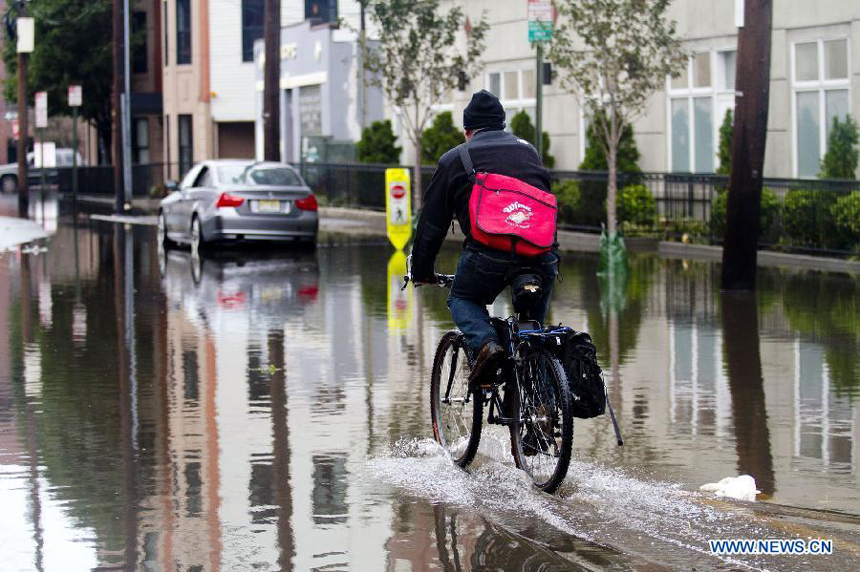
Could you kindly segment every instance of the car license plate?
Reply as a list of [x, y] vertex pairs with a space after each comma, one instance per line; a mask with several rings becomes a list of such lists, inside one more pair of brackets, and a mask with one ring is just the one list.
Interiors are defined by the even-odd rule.
[[258, 212], [265, 213], [277, 213], [281, 212], [281, 201], [277, 200], [258, 200]]

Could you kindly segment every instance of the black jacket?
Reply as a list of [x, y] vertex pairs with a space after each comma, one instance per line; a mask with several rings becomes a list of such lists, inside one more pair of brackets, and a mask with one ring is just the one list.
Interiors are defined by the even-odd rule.
[[[423, 208], [420, 214], [412, 250], [412, 275], [419, 280], [433, 277], [435, 259], [452, 222], [452, 216], [456, 216], [462, 230], [466, 236], [464, 246], [470, 243], [469, 200], [472, 186], [459, 154], [459, 147], [455, 147], [442, 156], [429, 186], [424, 195]], [[551, 192], [549, 171], [545, 169], [534, 147], [530, 144], [505, 131], [478, 132], [468, 143], [468, 151], [476, 171], [497, 174], [514, 177], [546, 192]]]

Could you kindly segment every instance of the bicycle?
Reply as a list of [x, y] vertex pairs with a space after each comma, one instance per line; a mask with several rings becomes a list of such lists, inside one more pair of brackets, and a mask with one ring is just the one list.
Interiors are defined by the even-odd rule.
[[[431, 377], [431, 415], [435, 440], [444, 448], [459, 467], [466, 468], [475, 457], [481, 439], [483, 408], [488, 407], [487, 423], [508, 426], [510, 433], [512, 454], [516, 467], [526, 472], [536, 487], [547, 493], [554, 493], [565, 478], [571, 458], [573, 435], [573, 419], [570, 390], [564, 369], [558, 360], [547, 348], [562, 327], [544, 330], [538, 322], [525, 318], [528, 304], [538, 297], [539, 284], [523, 300], [514, 299], [514, 315], [506, 319], [495, 317], [490, 318], [506, 354], [496, 374], [495, 382], [470, 387], [468, 378], [473, 364], [473, 357], [460, 330], [452, 330], [444, 334], [436, 350]], [[455, 276], [436, 274], [436, 285], [450, 289]], [[404, 279], [404, 289], [412, 279], [409, 269]]]

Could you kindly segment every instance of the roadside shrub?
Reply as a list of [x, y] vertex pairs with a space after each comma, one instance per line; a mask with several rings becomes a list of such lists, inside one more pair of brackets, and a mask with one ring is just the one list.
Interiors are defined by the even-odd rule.
[[421, 138], [422, 150], [421, 148], [422, 159], [425, 163], [435, 165], [444, 153], [465, 141], [465, 137], [462, 131], [454, 125], [453, 117], [451, 111], [445, 111], [435, 116], [431, 126], [423, 131]]
[[827, 151], [822, 160], [820, 178], [827, 179], [855, 179], [859, 156], [857, 146], [860, 139], [857, 123], [849, 116], [845, 116], [845, 120], [841, 122], [838, 116], [833, 118], [833, 121], [828, 138]]
[[860, 250], [860, 191], [855, 191], [838, 199], [831, 207], [831, 212], [835, 226], [839, 235], [840, 242], [849, 248], [856, 250]]
[[792, 189], [787, 193], [783, 204], [782, 215], [783, 227], [791, 245], [818, 247], [838, 247], [839, 241], [831, 210], [837, 201], [838, 196], [836, 192], [805, 189]]
[[391, 120], [376, 121], [362, 131], [362, 136], [356, 145], [357, 159], [363, 163], [396, 164], [400, 161], [401, 148], [396, 145], [397, 138], [393, 132]]
[[[780, 211], [780, 200], [774, 191], [768, 187], [763, 187], [761, 197], [760, 224], [760, 239], [764, 242], [776, 242], [775, 232]], [[710, 231], [713, 236], [723, 240], [725, 232], [728, 190], [720, 190], [711, 205]]]
[[560, 223], [575, 224], [576, 217], [581, 205], [581, 197], [579, 185], [577, 181], [570, 179], [555, 181], [552, 186], [552, 192], [556, 196], [558, 204], [558, 220]]
[[618, 217], [620, 222], [624, 222], [640, 226], [652, 226], [655, 221], [657, 212], [655, 199], [644, 185], [631, 185], [623, 188], [619, 194], [618, 207]]
[[[536, 136], [536, 129], [525, 109], [521, 111], [514, 115], [510, 122], [511, 132], [516, 136], [527, 141], [535, 146]], [[555, 158], [549, 153], [550, 143], [550, 137], [547, 131], [542, 131], [542, 146], [541, 151], [543, 164], [547, 169], [552, 169], [555, 164]]]

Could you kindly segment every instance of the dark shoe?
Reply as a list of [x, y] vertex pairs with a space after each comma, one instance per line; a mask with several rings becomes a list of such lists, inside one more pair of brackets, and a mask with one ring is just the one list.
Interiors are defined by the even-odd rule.
[[505, 354], [504, 349], [495, 341], [489, 341], [482, 347], [478, 353], [469, 378], [470, 387], [475, 387], [476, 385], [489, 387], [492, 383], [497, 369]]

